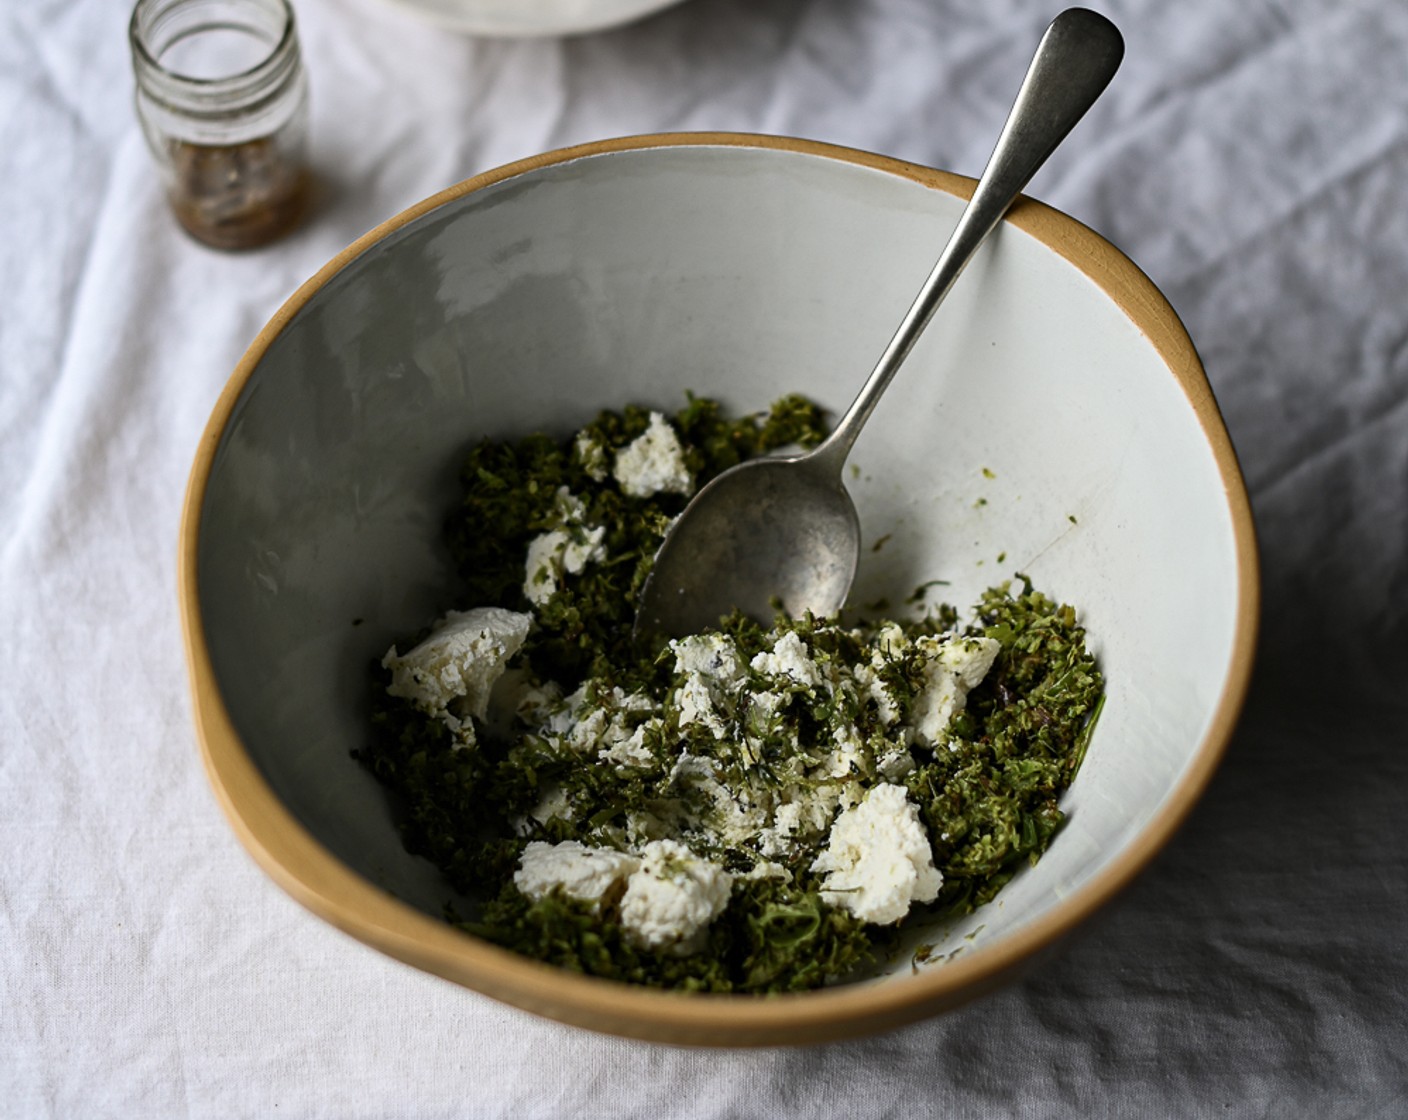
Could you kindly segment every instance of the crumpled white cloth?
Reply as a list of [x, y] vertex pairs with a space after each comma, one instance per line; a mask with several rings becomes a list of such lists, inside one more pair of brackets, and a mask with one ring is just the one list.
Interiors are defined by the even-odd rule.
[[235, 257], [197, 247], [169, 219], [132, 113], [125, 0], [15, 0], [0, 7], [0, 960], [0, 1113], [8, 1116], [651, 1117], [845, 1116], [1402, 1116], [1408, 1100], [1408, 731], [1408, 11], [1399, 0], [1114, 0], [1099, 4], [1125, 31], [1129, 54], [1113, 87], [1030, 189], [1120, 244], [1167, 292], [1202, 351], [1248, 478], [1263, 540], [1264, 642], [1246, 716], [1209, 794], [1160, 861], [1084, 935], [1018, 984], [958, 1013], [874, 1039], [819, 1048], [726, 1052], [663, 1048], [592, 1035], [521, 1014], [379, 955], [305, 913], [253, 866], [224, 822], [201, 772], [188, 707], [174, 591], [175, 536], [186, 475], [209, 409], [243, 349], [288, 294], [345, 244], [409, 204], [479, 170], [567, 143], [653, 130], [728, 129], [809, 136], [976, 174], [1037, 38], [1057, 7], [1010, 0], [692, 0], [629, 28], [567, 41], [494, 42], [455, 37], [376, 0], [296, 0], [312, 87], [314, 152], [323, 187], [312, 222], [276, 247]]

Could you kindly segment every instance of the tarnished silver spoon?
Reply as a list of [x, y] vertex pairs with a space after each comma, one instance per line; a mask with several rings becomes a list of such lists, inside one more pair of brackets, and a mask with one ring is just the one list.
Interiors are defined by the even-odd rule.
[[1107, 86], [1123, 57], [1123, 41], [1115, 26], [1095, 12], [1076, 8], [1060, 13], [1044, 34], [989, 161], [943, 253], [864, 386], [827, 439], [809, 454], [759, 458], [724, 471], [698, 492], [664, 538], [637, 607], [636, 636], [680, 637], [715, 625], [735, 608], [765, 623], [773, 618], [775, 602], [794, 618], [808, 611], [824, 617], [842, 609], [858, 566], [860, 539], [858, 516], [842, 480], [843, 465], [863, 425], [954, 281], [1032, 177]]

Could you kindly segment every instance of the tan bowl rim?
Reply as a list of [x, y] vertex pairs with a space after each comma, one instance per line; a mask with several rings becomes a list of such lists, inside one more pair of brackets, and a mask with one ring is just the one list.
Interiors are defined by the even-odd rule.
[[583, 976], [523, 958], [471, 936], [408, 905], [343, 865], [296, 820], [262, 777], [235, 730], [216, 683], [199, 610], [197, 561], [203, 500], [218, 447], [242, 390], [272, 341], [330, 279], [364, 252], [425, 213], [484, 188], [556, 164], [612, 153], [671, 147], [735, 147], [795, 152], [879, 170], [966, 199], [974, 180], [870, 153], [802, 139], [737, 133], [670, 133], [603, 140], [537, 155], [472, 177], [401, 212], [348, 246], [295, 292], [257, 335], [221, 393], [197, 449], [184, 503], [179, 539], [178, 594], [195, 720], [208, 778], [238, 838], [261, 867], [298, 902], [337, 927], [396, 958], [507, 1003], [559, 1020], [614, 1034], [670, 1043], [734, 1046], [811, 1043], [889, 1029], [965, 1002], [1013, 976], [1033, 955], [1067, 935], [1122, 890], [1171, 838], [1203, 792], [1224, 753], [1246, 697], [1253, 663], [1259, 610], [1260, 582], [1253, 518], [1236, 455], [1196, 350], [1173, 308], [1148, 278], [1118, 250], [1075, 219], [1027, 198], [1010, 212], [1008, 220], [1053, 250], [1097, 284], [1128, 316], [1164, 359], [1188, 398], [1216, 460], [1233, 526], [1238, 587], [1231, 664], [1209, 726], [1193, 758], [1148, 826], [1111, 864], [1055, 908], [993, 943], [911, 976], [772, 997], [664, 992]]

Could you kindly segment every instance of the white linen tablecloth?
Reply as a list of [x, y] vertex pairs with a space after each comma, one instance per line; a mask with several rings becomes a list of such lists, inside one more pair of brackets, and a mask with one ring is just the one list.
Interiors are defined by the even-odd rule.
[[594, 1035], [532, 1018], [377, 954], [303, 911], [254, 866], [219, 813], [200, 766], [187, 698], [174, 586], [177, 523], [186, 475], [208, 413], [240, 354], [281, 302], [336, 251], [399, 210], [475, 172], [567, 143], [656, 130], [740, 130], [805, 135], [976, 175], [1038, 36], [1059, 5], [1021, 0], [692, 0], [628, 28], [567, 40], [483, 41], [447, 33], [377, 0], [296, 0], [312, 87], [314, 156], [322, 185], [314, 217], [296, 234], [265, 250], [234, 256], [198, 247], [171, 221], [132, 111], [126, 0], [4, 0], [0, 5], [0, 1003], [0, 1114], [16, 1117], [419, 1117], [1408, 1116], [1408, 212], [1408, 7], [1399, 0], [1095, 0], [1127, 36], [1127, 62], [1108, 93], [1030, 189], [1119, 244], [1166, 291], [1200, 348], [1246, 472], [1262, 538], [1266, 606], [1260, 659], [1245, 717], [1208, 795], [1158, 862], [1080, 938], [1028, 979], [960, 1012], [874, 1039], [816, 1048], [719, 1052], [662, 1047]]

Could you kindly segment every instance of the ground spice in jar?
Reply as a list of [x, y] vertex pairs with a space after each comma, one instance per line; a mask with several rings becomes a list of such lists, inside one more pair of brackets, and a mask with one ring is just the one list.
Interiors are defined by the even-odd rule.
[[169, 146], [173, 177], [169, 193], [173, 210], [180, 224], [197, 239], [222, 249], [239, 249], [265, 244], [289, 232], [303, 217], [309, 191], [309, 175], [304, 167], [281, 151], [276, 138], [266, 137], [239, 144], [221, 146], [174, 141]]

